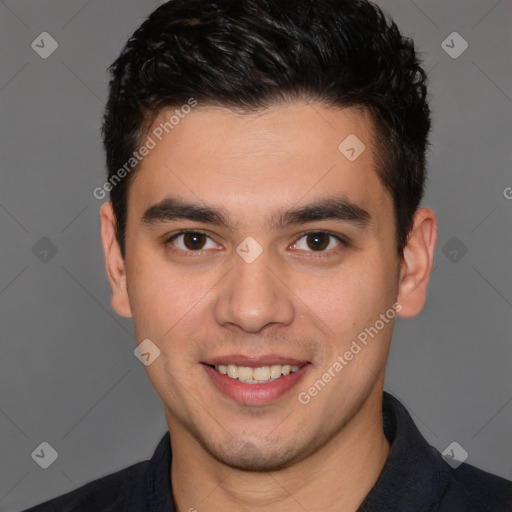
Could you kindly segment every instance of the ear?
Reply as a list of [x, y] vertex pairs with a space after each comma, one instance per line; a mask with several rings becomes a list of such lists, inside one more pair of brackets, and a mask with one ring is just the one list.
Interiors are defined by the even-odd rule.
[[106, 264], [107, 273], [112, 293], [111, 302], [113, 308], [115, 312], [124, 317], [132, 317], [127, 290], [125, 267], [124, 261], [116, 233], [116, 219], [111, 202], [106, 202], [101, 207], [101, 235]]
[[422, 309], [425, 303], [427, 286], [432, 269], [435, 248], [437, 237], [437, 222], [433, 211], [427, 208], [419, 208], [414, 215], [413, 226], [403, 253], [400, 272], [399, 291], [397, 300], [403, 308], [396, 313], [401, 317], [408, 318], [416, 316]]

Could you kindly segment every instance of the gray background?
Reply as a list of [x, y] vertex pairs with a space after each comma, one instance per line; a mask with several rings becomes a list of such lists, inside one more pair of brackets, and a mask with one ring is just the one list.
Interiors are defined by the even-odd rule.
[[[104, 162], [99, 129], [106, 93], [107, 69], [130, 34], [160, 2], [153, 0], [6, 0], [0, 2], [0, 65], [1, 163], [0, 210], [1, 254], [0, 279], [0, 511], [16, 511], [70, 490], [93, 479], [149, 457], [166, 427], [162, 407], [133, 351], [135, 344], [131, 323], [112, 313], [99, 236], [99, 205], [91, 191], [104, 182]], [[469, 452], [468, 463], [512, 479], [512, 423], [511, 334], [512, 282], [511, 263], [512, 203], [503, 192], [512, 185], [510, 145], [512, 117], [511, 42], [512, 1], [387, 0], [381, 4], [421, 51], [429, 74], [434, 122], [427, 198], [423, 202], [435, 210], [441, 227], [427, 306], [416, 319], [397, 321], [385, 388], [405, 403], [426, 439], [442, 451], [454, 440]], [[45, 471], [35, 463], [30, 454], [44, 440], [58, 451], [59, 458]], [[33, 40], [47, 30], [60, 47], [45, 60], [30, 47]], [[440, 45], [455, 30], [470, 44], [467, 50], [455, 60]]]

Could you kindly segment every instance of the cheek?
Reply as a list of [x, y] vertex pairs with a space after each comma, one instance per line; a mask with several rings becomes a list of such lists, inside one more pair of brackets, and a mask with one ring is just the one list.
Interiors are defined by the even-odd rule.
[[207, 280], [195, 279], [178, 272], [169, 265], [164, 265], [151, 259], [137, 258], [136, 252], [131, 261], [127, 261], [127, 271], [128, 291], [137, 339], [149, 337], [148, 338], [163, 341], [171, 332], [176, 325], [185, 325], [184, 319], [205, 294], [208, 284]]
[[[308, 295], [308, 304], [312, 304], [312, 308], [318, 317], [329, 327], [334, 340], [335, 349], [340, 353], [360, 333], [373, 326], [380, 316], [390, 310], [396, 299], [398, 288], [395, 276], [395, 270], [391, 271], [389, 265], [383, 266], [383, 259], [371, 258], [359, 265], [342, 268], [324, 284], [316, 288], [314, 294], [305, 287], [303, 293]], [[390, 337], [392, 322], [386, 323], [383, 328], [379, 321], [379, 338]]]

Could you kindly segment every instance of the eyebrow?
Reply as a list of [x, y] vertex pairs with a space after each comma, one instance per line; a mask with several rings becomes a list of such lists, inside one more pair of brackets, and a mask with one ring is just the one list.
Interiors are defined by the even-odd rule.
[[[278, 230], [291, 225], [298, 225], [321, 220], [334, 220], [352, 223], [364, 229], [370, 224], [371, 216], [367, 211], [355, 203], [343, 197], [327, 197], [303, 206], [280, 212], [273, 216], [270, 221], [270, 230]], [[146, 224], [156, 224], [176, 220], [191, 220], [214, 225], [232, 230], [233, 226], [228, 219], [226, 211], [221, 208], [191, 203], [175, 197], [167, 197], [147, 209], [142, 216], [142, 222]]]

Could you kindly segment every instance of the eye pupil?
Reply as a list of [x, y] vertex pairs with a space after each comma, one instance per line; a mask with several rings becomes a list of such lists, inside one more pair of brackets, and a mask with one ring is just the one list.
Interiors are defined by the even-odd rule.
[[185, 233], [183, 236], [183, 240], [184, 244], [188, 249], [192, 250], [197, 249], [201, 249], [204, 244], [205, 240], [204, 241], [205, 235], [200, 233]]
[[[320, 252], [325, 250], [329, 246], [331, 235], [327, 233], [319, 232], [306, 234], [306, 245], [312, 250], [316, 252]], [[190, 251], [194, 251], [201, 250], [204, 246], [208, 237], [204, 234], [199, 232], [182, 232], [183, 240], [183, 245]]]
[[[322, 250], [326, 248], [329, 244], [329, 235], [322, 233], [313, 233], [308, 235], [307, 240], [308, 245], [311, 249], [318, 250]], [[309, 244], [312, 242], [312, 245]]]

